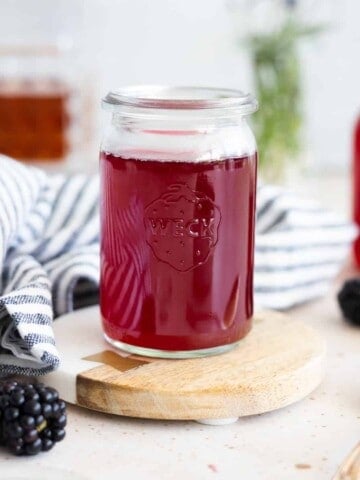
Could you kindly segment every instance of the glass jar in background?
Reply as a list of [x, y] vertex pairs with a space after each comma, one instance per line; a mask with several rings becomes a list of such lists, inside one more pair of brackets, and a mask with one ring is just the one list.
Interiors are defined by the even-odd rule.
[[97, 170], [98, 143], [96, 139], [96, 128], [95, 89], [99, 81], [97, 63], [93, 56], [89, 42], [86, 11], [86, 3], [81, 0], [64, 0], [53, 2], [46, 0], [2, 0], [0, 11], [0, 153], [5, 153], [21, 161], [37, 165], [48, 171], [89, 172]]
[[202, 88], [134, 87], [109, 93], [103, 101], [104, 108], [112, 112], [112, 119], [103, 139], [100, 158], [101, 190], [101, 311], [105, 336], [112, 345], [133, 353], [157, 357], [180, 358], [217, 354], [232, 348], [250, 330], [253, 311], [253, 276], [256, 169], [257, 157], [255, 140], [245, 117], [257, 109], [257, 103], [251, 96], [235, 90]]
[[83, 77], [78, 74], [75, 67], [75, 60], [72, 50], [55, 44], [42, 43], [35, 45], [7, 45], [0, 48], [0, 152], [21, 161], [46, 167], [65, 170], [78, 170], [82, 161], [82, 157], [90, 147], [93, 109], [90, 84], [84, 84]]
[[353, 135], [353, 149], [352, 170], [353, 192], [353, 217], [354, 221], [358, 228], [358, 234], [355, 240], [354, 245], [354, 252], [355, 262], [358, 268], [360, 268], [360, 115], [359, 115], [355, 124]]

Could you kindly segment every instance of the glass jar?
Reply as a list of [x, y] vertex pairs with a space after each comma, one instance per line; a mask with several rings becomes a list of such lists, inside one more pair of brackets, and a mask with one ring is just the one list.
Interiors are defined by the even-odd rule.
[[21, 161], [56, 169], [76, 170], [74, 163], [79, 161], [83, 152], [88, 151], [90, 120], [92, 116], [89, 86], [75, 69], [73, 49], [54, 44], [35, 44], [33, 45], [8, 45], [0, 47], [0, 152]]
[[356, 121], [353, 133], [353, 152], [352, 167], [353, 189], [353, 216], [354, 222], [358, 229], [358, 234], [354, 242], [353, 248], [355, 260], [355, 263], [358, 268], [360, 267], [360, 114]]
[[[1, 74], [0, 79], [0, 152], [22, 161], [41, 161], [48, 160], [56, 162], [63, 159], [68, 149], [67, 133], [69, 120], [67, 104], [70, 95], [69, 86], [53, 67], [59, 59], [57, 50], [52, 46], [31, 47], [27, 46], [8, 47], [0, 49]], [[44, 65], [48, 67], [46, 72]]]
[[253, 97], [236, 90], [181, 87], [149, 87], [127, 88], [109, 93], [103, 100], [103, 107], [113, 114], [103, 139], [100, 157], [101, 195], [101, 273], [100, 304], [105, 337], [113, 346], [141, 355], [170, 358], [183, 358], [216, 354], [229, 350], [250, 330], [253, 311], [253, 277], [256, 171], [257, 157], [255, 140], [245, 117], [256, 110], [257, 104]]

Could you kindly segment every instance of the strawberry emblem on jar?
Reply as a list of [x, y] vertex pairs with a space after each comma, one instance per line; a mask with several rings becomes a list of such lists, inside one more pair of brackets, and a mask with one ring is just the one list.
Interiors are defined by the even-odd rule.
[[144, 220], [146, 232], [146, 240], [156, 258], [160, 261], [164, 262], [180, 272], [185, 272], [203, 264], [208, 260], [218, 240], [221, 213], [217, 205], [204, 193], [193, 190], [185, 184], [175, 184], [168, 187], [166, 192], [146, 206]]

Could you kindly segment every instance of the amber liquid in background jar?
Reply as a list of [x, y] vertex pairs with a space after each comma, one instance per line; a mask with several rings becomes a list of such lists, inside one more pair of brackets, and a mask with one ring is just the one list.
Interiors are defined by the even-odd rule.
[[[112, 124], [105, 134], [100, 159], [101, 189], [101, 281], [100, 302], [105, 338], [115, 346], [138, 354], [161, 357], [183, 358], [221, 353], [232, 348], [250, 330], [253, 311], [253, 277], [256, 171], [256, 145], [251, 132], [244, 119], [244, 114], [255, 110], [256, 105], [253, 99], [236, 91], [186, 88], [139, 92], [140, 99], [111, 93], [104, 101], [105, 106], [113, 111]], [[199, 100], [184, 101], [184, 95], [199, 96]], [[143, 108], [141, 95], [145, 95], [148, 106]], [[229, 109], [224, 96], [235, 103]]]
[[0, 152], [16, 159], [24, 161], [43, 161], [58, 162], [65, 158], [68, 150], [67, 130], [69, 122], [68, 106], [69, 91], [64, 82], [54, 79], [8, 79], [0, 81]]

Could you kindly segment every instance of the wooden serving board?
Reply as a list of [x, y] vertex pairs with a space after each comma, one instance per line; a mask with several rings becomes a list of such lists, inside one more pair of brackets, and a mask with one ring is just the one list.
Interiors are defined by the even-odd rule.
[[60, 368], [46, 377], [45, 381], [59, 390], [65, 400], [83, 407], [99, 411], [126, 416], [159, 419], [186, 419], [207, 421], [213, 419], [236, 419], [241, 416], [257, 414], [280, 408], [302, 399], [317, 387], [322, 380], [325, 351], [324, 342], [312, 328], [281, 314], [267, 311], [257, 314], [254, 319], [253, 329], [234, 350], [217, 356], [182, 360], [153, 359], [121, 353], [105, 342], [102, 335], [99, 307], [89, 307], [61, 317], [54, 324], [55, 334], [62, 361]]

